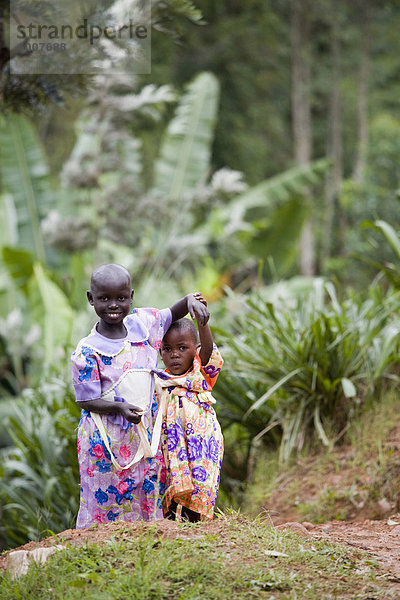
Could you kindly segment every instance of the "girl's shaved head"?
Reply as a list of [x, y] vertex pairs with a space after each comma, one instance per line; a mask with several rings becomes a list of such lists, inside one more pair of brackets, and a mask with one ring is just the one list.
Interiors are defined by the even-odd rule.
[[100, 266], [93, 271], [91, 278], [91, 289], [101, 286], [105, 284], [109, 285], [111, 284], [116, 285], [127, 284], [130, 288], [131, 282], [129, 273], [126, 268], [121, 265], [115, 264], [106, 264]]

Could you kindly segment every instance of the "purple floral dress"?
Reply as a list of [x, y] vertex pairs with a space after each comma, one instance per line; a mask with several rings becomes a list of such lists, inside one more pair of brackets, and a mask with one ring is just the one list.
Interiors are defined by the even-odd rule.
[[[165, 486], [165, 468], [161, 448], [154, 458], [143, 458], [128, 469], [119, 471], [112, 464], [110, 455], [89, 412], [82, 410], [78, 431], [78, 455], [81, 481], [80, 504], [76, 527], [83, 528], [98, 522], [104, 523], [118, 519], [126, 521], [141, 520], [149, 521], [162, 518], [160, 497]], [[134, 309], [124, 320], [128, 335], [122, 339], [113, 340], [99, 334], [95, 326], [88, 337], [81, 340], [72, 356], [72, 375], [77, 402], [97, 399], [114, 385], [127, 369], [152, 369], [156, 368], [158, 353], [162, 338], [171, 323], [171, 309], [160, 310], [149, 308]], [[120, 415], [101, 415], [115, 459], [122, 466], [127, 465], [136, 454], [140, 441], [136, 426], [128, 422]], [[142, 418], [150, 439], [158, 406], [153, 394], [153, 402], [147, 413]], [[114, 401], [125, 401], [120, 398]]]

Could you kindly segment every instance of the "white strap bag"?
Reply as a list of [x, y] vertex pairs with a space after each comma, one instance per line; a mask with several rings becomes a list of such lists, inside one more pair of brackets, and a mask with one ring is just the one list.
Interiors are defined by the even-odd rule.
[[[128, 402], [138, 407], [141, 411], [137, 414], [145, 414], [150, 408], [153, 398], [154, 376], [152, 370], [144, 369], [129, 369], [123, 373], [113, 387], [100, 396], [102, 399], [113, 402], [116, 395], [123, 398]], [[126, 466], [121, 466], [116, 460], [112, 452], [107, 434], [100, 414], [91, 411], [91, 415], [98, 429], [106, 448], [110, 454], [112, 463], [117, 470], [120, 471], [128, 469], [144, 457], [153, 457], [156, 455], [160, 440], [162, 420], [163, 408], [160, 403], [156, 420], [154, 424], [151, 442], [149, 442], [146, 428], [141, 420], [136, 426], [140, 439], [140, 443], [136, 453], [132, 460]]]

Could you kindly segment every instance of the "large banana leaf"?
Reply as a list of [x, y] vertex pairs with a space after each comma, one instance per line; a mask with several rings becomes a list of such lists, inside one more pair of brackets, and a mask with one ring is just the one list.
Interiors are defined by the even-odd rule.
[[5, 318], [17, 307], [26, 313], [26, 309], [24, 297], [19, 291], [27, 293], [27, 284], [33, 272], [33, 255], [26, 250], [19, 248], [2, 246], [0, 256], [0, 318]]
[[308, 206], [297, 199], [293, 199], [271, 212], [265, 223], [265, 227], [260, 228], [255, 236], [249, 241], [249, 249], [252, 255], [256, 256], [264, 260], [266, 263], [272, 259], [275, 272], [281, 276], [285, 276], [296, 263], [298, 259], [298, 245], [296, 242], [299, 238], [305, 218], [308, 212]]
[[177, 108], [175, 116], [170, 123], [161, 145], [160, 156], [155, 166], [155, 191], [173, 202], [177, 202], [187, 194], [192, 193], [194, 188], [205, 181], [209, 173], [210, 157], [211, 146], [216, 119], [219, 93], [219, 84], [215, 76], [207, 72], [202, 72], [189, 85]]
[[45, 256], [44, 246], [40, 226], [40, 220], [47, 214], [52, 201], [52, 197], [48, 177], [48, 169], [42, 148], [37, 135], [33, 127], [23, 115], [8, 115], [6, 120], [0, 118], [0, 178], [3, 191], [12, 194], [17, 217], [19, 245], [34, 251], [38, 259], [44, 260]]
[[34, 273], [32, 278], [29, 283], [29, 298], [31, 311], [33, 320], [41, 326], [43, 334], [42, 338], [44, 346], [44, 360], [46, 365], [55, 364], [62, 356], [61, 351], [70, 343], [74, 318], [74, 313], [65, 295], [62, 291], [46, 274], [42, 266], [37, 262], [34, 267]]
[[249, 219], [246, 214], [253, 209], [262, 208], [271, 211], [291, 199], [304, 195], [307, 189], [320, 183], [329, 166], [329, 161], [322, 159], [304, 166], [292, 168], [279, 175], [268, 179], [252, 187], [237, 197], [224, 209], [221, 212], [220, 218], [224, 218], [226, 222], [225, 234], [230, 235], [241, 230], [249, 230]]
[[0, 241], [1, 245], [16, 245], [18, 242], [18, 238], [17, 217], [14, 200], [12, 194], [0, 194]]
[[2, 262], [5, 268], [17, 287], [19, 289], [26, 294], [27, 292], [27, 286], [29, 281], [33, 274], [34, 257], [32, 253], [21, 248], [15, 247], [4, 246], [1, 250], [1, 256]]

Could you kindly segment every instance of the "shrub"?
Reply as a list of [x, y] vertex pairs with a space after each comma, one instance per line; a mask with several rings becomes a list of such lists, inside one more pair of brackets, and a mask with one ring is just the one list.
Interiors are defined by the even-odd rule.
[[[268, 439], [280, 443], [280, 460], [287, 460], [293, 451], [302, 447], [307, 437], [315, 433], [327, 447], [341, 435], [367, 393], [376, 391], [386, 376], [398, 381], [392, 367], [399, 361], [400, 320], [395, 314], [400, 309], [400, 296], [399, 292], [386, 295], [377, 287], [371, 287], [366, 298], [353, 294], [339, 302], [332, 284], [316, 279], [310, 293], [286, 300], [267, 301], [265, 297], [266, 289], [252, 293], [246, 301], [246, 309], [235, 323], [231, 332], [224, 332], [224, 350], [225, 366], [215, 392], [220, 404], [219, 415], [226, 426], [234, 422], [240, 422], [248, 428], [253, 444], [268, 433]], [[329, 437], [326, 430], [328, 422], [331, 430]]]
[[9, 546], [16, 546], [33, 539], [37, 540], [50, 531], [56, 533], [74, 526], [75, 519], [79, 504], [79, 476], [76, 446], [76, 430], [79, 420], [79, 409], [74, 399], [73, 393], [66, 382], [61, 379], [54, 378], [43, 383], [36, 389], [26, 389], [17, 403], [14, 414], [8, 421], [8, 430], [14, 444], [12, 447], [3, 449], [0, 466], [0, 478], [1, 532]]

